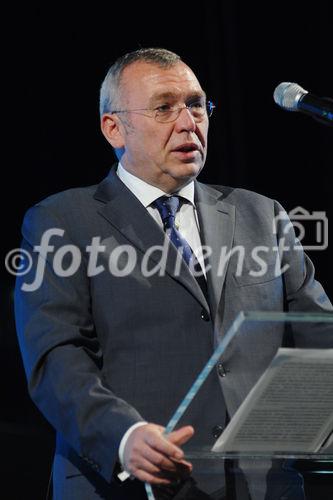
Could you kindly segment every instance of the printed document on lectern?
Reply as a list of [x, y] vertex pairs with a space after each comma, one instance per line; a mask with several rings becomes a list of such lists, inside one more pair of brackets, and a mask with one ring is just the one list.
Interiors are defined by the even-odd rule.
[[333, 452], [333, 349], [298, 349], [280, 348], [271, 363], [246, 398], [233, 417], [225, 430], [213, 446], [212, 451], [221, 452], [251, 452], [326, 453]]

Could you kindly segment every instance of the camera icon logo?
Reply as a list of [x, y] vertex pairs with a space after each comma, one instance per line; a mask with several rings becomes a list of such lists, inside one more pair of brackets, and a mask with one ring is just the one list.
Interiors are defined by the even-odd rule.
[[328, 247], [328, 219], [325, 211], [316, 211], [310, 212], [300, 206], [298, 206], [291, 210], [288, 214], [281, 212], [276, 218], [274, 222], [276, 224], [277, 220], [287, 220], [289, 216], [290, 223], [285, 226], [284, 231], [285, 235], [293, 226], [298, 241], [302, 246], [298, 248], [302, 248], [305, 250], [326, 250]]

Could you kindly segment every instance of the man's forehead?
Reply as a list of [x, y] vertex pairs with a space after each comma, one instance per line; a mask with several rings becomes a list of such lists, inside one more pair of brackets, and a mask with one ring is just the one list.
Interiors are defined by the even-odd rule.
[[124, 69], [122, 80], [122, 90], [126, 93], [129, 91], [131, 95], [136, 94], [140, 94], [150, 98], [154, 95], [166, 93], [176, 94], [174, 95], [190, 92], [203, 92], [199, 83], [194, 73], [188, 66], [181, 62], [166, 68], [161, 67], [155, 64], [140, 61], [132, 64]]

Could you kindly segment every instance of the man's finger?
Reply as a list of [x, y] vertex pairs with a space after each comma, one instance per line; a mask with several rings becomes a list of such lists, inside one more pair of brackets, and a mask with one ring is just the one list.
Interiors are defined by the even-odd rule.
[[137, 479], [141, 480], [141, 481], [150, 483], [151, 484], [169, 485], [173, 482], [172, 480], [162, 477], [155, 476], [141, 469], [137, 469], [135, 473], [133, 473]]
[[173, 443], [179, 445], [181, 445], [187, 442], [194, 434], [194, 428], [191, 426], [185, 426], [181, 428], [174, 431], [173, 431], [167, 435], [168, 440]]
[[159, 452], [168, 457], [180, 460], [184, 455], [183, 451], [177, 446], [170, 441], [169, 440], [169, 435], [166, 437], [158, 433], [150, 433], [146, 434], [144, 439], [146, 444], [155, 450]]
[[159, 468], [164, 470], [175, 471], [176, 471], [177, 467], [174, 461], [170, 460], [168, 457], [161, 453], [157, 452], [157, 451], [150, 447], [146, 446], [142, 451], [142, 455], [150, 462], [152, 463]]

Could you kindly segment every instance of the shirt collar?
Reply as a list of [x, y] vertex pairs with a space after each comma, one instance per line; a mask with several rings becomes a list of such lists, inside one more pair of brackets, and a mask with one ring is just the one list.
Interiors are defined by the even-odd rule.
[[[146, 208], [154, 202], [158, 198], [167, 194], [160, 189], [156, 187], [151, 185], [127, 171], [119, 161], [117, 170], [117, 174], [120, 179], [126, 186], [138, 199]], [[194, 207], [194, 181], [191, 181], [190, 183], [180, 189], [176, 194], [189, 201]]]

